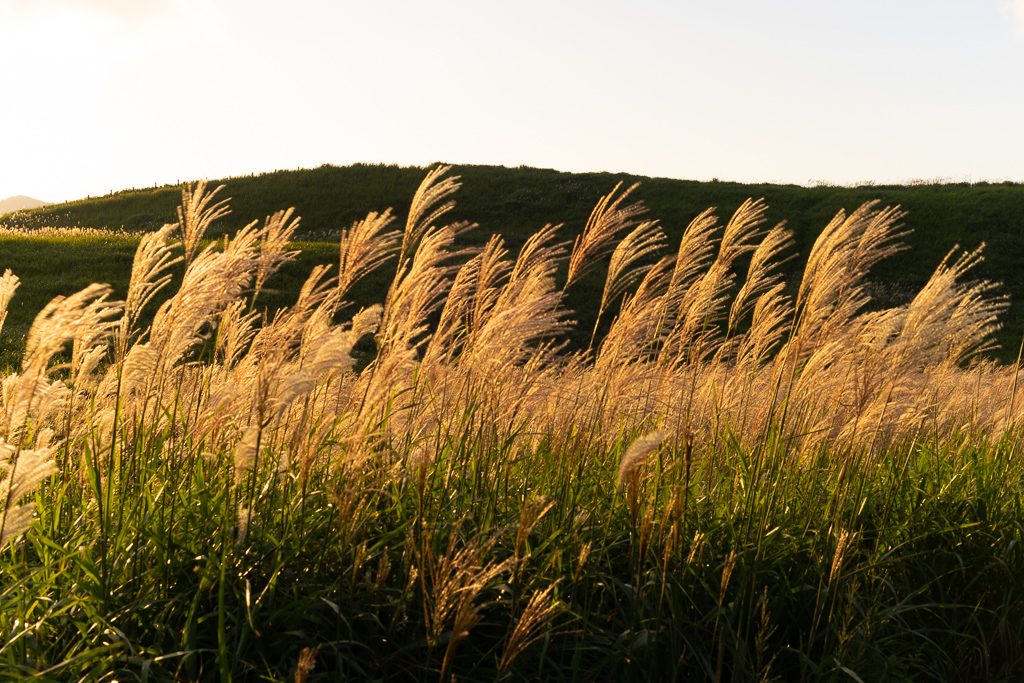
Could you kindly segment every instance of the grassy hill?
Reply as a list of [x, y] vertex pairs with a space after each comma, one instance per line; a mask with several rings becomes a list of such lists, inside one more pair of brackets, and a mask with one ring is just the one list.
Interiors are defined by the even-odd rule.
[[[1003, 357], [1014, 356], [1024, 330], [1024, 278], [1019, 277], [1020, 258], [1024, 251], [1024, 184], [1001, 183], [845, 187], [701, 182], [601, 173], [566, 173], [545, 169], [458, 165], [454, 170], [463, 180], [456, 217], [471, 219], [481, 225], [473, 239], [481, 243], [492, 233], [501, 233], [514, 248], [544, 223], [564, 223], [567, 240], [581, 229], [595, 201], [619, 180], [642, 182], [637, 195], [662, 222], [671, 240], [677, 240], [692, 217], [708, 206], [716, 206], [724, 219], [747, 197], [764, 197], [771, 207], [768, 216], [771, 221], [785, 220], [795, 232], [799, 257], [789, 263], [791, 274], [799, 269], [819, 231], [840, 208], [850, 210], [869, 199], [900, 205], [906, 210], [910, 249], [878, 267], [875, 279], [885, 284], [877, 292], [886, 304], [902, 300], [924, 283], [941, 259], [955, 245], [970, 249], [987, 242], [986, 260], [977, 275], [1003, 282], [1013, 302], [1002, 333]], [[344, 168], [333, 166], [224, 179], [234, 212], [221, 226], [225, 232], [280, 208], [294, 206], [302, 217], [301, 238], [310, 242], [304, 264], [332, 259], [330, 246], [342, 229], [371, 210], [393, 207], [402, 217], [425, 172], [424, 168], [358, 164]], [[21, 329], [47, 297], [81, 283], [102, 279], [120, 287], [126, 280], [133, 239], [75, 239], [72, 246], [52, 238], [24, 246], [20, 237], [4, 236], [0, 242], [0, 267], [11, 267], [23, 279], [22, 306], [12, 312], [9, 324]], [[145, 231], [174, 220], [181, 186], [166, 186], [59, 204], [0, 217], [0, 225], [29, 230], [45, 226], [80, 226]], [[580, 320], [586, 320], [585, 305], [577, 305]], [[36, 277], [47, 279], [45, 285], [33, 283]], [[278, 283], [285, 297], [287, 282]], [[18, 249], [31, 249], [32, 258]]]

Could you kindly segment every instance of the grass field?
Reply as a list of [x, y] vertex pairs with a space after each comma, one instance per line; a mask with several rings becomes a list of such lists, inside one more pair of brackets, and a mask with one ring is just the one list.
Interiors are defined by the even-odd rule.
[[[775, 227], [779, 208], [738, 200], [713, 217], [698, 210], [663, 232], [635, 200], [661, 196], [651, 188], [604, 187], [567, 234], [547, 229], [530, 212], [506, 244], [459, 222], [472, 214], [449, 170], [438, 169], [408, 186], [401, 221], [371, 213], [333, 242], [315, 241], [316, 221], [303, 234], [285, 213], [236, 233], [237, 217], [271, 213], [241, 203], [228, 220], [200, 187], [185, 194], [180, 226], [139, 235], [37, 233], [3, 238], [18, 275], [0, 277], [0, 308], [20, 331], [5, 351], [11, 371], [0, 387], [0, 677], [88, 680], [1015, 680], [1024, 669], [1024, 474], [1019, 363], [996, 363], [987, 356], [1007, 304], [991, 281], [993, 261], [933, 244], [914, 255], [920, 284], [894, 264], [907, 263], [900, 213], [872, 203], [824, 218], [813, 233]], [[886, 288], [871, 283], [875, 272], [894, 276]], [[401, 179], [405, 169], [368, 168]]]
[[[880, 264], [874, 275], [875, 297], [885, 305], [897, 304], [922, 286], [937, 263], [956, 245], [968, 250], [987, 243], [981, 275], [1001, 283], [1012, 302], [997, 337], [1002, 346], [1001, 359], [1011, 361], [1024, 334], [1024, 282], [1018, 275], [1018, 254], [1024, 252], [1024, 218], [1018, 210], [1024, 200], [1024, 186], [1014, 183], [843, 187], [698, 182], [602, 173], [577, 174], [530, 168], [459, 166], [454, 169], [463, 182], [455, 217], [479, 222], [480, 229], [462, 236], [466, 244], [481, 246], [491, 234], [501, 234], [512, 249], [518, 249], [530, 235], [547, 223], [564, 224], [563, 238], [571, 240], [582, 228], [595, 202], [618, 182], [642, 182], [637, 195], [662, 223], [670, 244], [677, 245], [684, 228], [700, 211], [715, 205], [724, 216], [732, 213], [745, 199], [763, 197], [768, 204], [767, 219], [772, 222], [785, 220], [793, 231], [795, 258], [782, 266], [789, 282], [796, 281], [816, 236], [840, 208], [849, 211], [871, 199], [904, 208], [908, 250]], [[213, 233], [223, 235], [290, 205], [303, 220], [297, 235], [301, 240], [326, 244], [306, 251], [326, 254], [342, 230], [371, 211], [392, 208], [403, 217], [426, 169], [414, 167], [356, 165], [289, 171], [220, 180], [232, 200], [233, 213], [213, 227]], [[180, 198], [180, 185], [124, 192], [0, 217], [0, 224], [18, 230], [45, 227], [82, 227], [147, 232], [173, 221]], [[115, 258], [103, 240], [61, 241], [66, 281], [126, 283], [127, 253], [114, 248]], [[32, 315], [56, 288], [49, 286], [51, 257], [31, 258], [8, 237], [1, 243], [9, 265], [23, 275], [26, 303], [11, 312], [10, 332], [26, 329]], [[570, 306], [578, 312], [582, 328], [588, 327], [587, 313], [595, 309], [602, 282], [595, 280], [571, 295]]]

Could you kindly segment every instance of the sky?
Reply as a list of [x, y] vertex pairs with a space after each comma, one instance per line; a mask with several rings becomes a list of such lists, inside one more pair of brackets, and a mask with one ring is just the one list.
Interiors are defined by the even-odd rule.
[[361, 162], [425, 165], [437, 161], [632, 173], [677, 178], [800, 183], [902, 182], [915, 179], [1024, 180], [1024, 0], [859, 0], [495, 1], [299, 0], [0, 0], [0, 198], [20, 193], [56, 202], [128, 188], [281, 169]]

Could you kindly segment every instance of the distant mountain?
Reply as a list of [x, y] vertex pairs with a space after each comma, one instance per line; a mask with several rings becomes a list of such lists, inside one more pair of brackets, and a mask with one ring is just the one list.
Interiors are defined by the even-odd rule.
[[17, 211], [42, 207], [49, 203], [22, 195], [18, 195], [0, 200], [0, 214]]

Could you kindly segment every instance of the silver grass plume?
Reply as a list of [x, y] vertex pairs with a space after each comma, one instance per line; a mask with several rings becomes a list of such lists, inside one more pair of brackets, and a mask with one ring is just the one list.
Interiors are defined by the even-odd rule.
[[214, 201], [217, 194], [224, 189], [223, 184], [207, 192], [206, 181], [200, 181], [193, 186], [185, 185], [182, 190], [182, 203], [178, 209], [179, 225], [182, 235], [185, 252], [185, 260], [191, 263], [197, 252], [205, 234], [213, 222], [229, 214], [229, 200]]
[[218, 251], [210, 244], [189, 262], [178, 291], [156, 311], [150, 330], [149, 343], [160, 352], [165, 367], [171, 367], [203, 340], [201, 334], [206, 326], [214, 322], [225, 308], [238, 298], [251, 283], [258, 260], [258, 245], [259, 231], [253, 226], [248, 226], [240, 231]]
[[674, 258], [666, 256], [647, 271], [634, 294], [625, 301], [601, 343], [595, 361], [595, 367], [603, 372], [618, 367], [645, 360], [657, 350], [667, 330], [665, 323], [668, 312], [667, 293], [671, 286], [671, 278]]
[[10, 269], [6, 269], [0, 279], [0, 331], [6, 319], [9, 305], [20, 283], [19, 278], [12, 273]]
[[475, 255], [459, 268], [450, 287], [440, 314], [440, 318], [423, 354], [423, 365], [429, 365], [440, 362], [451, 363], [459, 353], [472, 328], [471, 318], [474, 299], [480, 285], [482, 266], [488, 256], [497, 250], [504, 251], [501, 238], [493, 235], [481, 253]]
[[666, 345], [664, 358], [671, 359], [673, 354], [680, 358], [685, 353], [689, 362], [698, 362], [710, 351], [709, 342], [716, 334], [716, 328], [725, 316], [725, 304], [728, 299], [728, 291], [734, 283], [733, 265], [738, 258], [755, 249], [754, 243], [760, 235], [767, 207], [763, 200], [748, 200], [741, 204], [724, 228], [716, 258], [707, 269], [688, 289], [680, 301], [679, 317], [676, 327], [670, 335], [671, 342]]
[[623, 183], [619, 182], [608, 194], [601, 197], [588, 219], [583, 231], [575, 240], [570, 256], [568, 272], [565, 288], [570, 286], [597, 264], [599, 260], [613, 251], [615, 242], [619, 236], [635, 227], [646, 210], [641, 201], [624, 205], [622, 204], [639, 185], [637, 182], [620, 192]]
[[536, 342], [553, 337], [566, 329], [565, 314], [561, 307], [563, 292], [555, 287], [555, 276], [558, 265], [564, 258], [565, 244], [556, 241], [557, 226], [547, 226], [526, 241], [510, 271], [506, 282], [497, 290], [493, 303], [479, 319], [475, 319], [467, 346], [468, 363], [479, 366], [485, 364], [492, 367], [519, 365], [531, 357], [537, 360], [539, 351], [533, 346]]
[[339, 256], [338, 289], [340, 298], [345, 297], [355, 283], [385, 263], [395, 255], [402, 234], [398, 230], [386, 231], [395, 218], [389, 209], [380, 213], [372, 212], [364, 219], [353, 224], [351, 228], [342, 231], [339, 247]]
[[768, 233], [754, 251], [748, 269], [746, 279], [734, 298], [728, 318], [728, 327], [730, 331], [735, 330], [744, 316], [754, 308], [762, 295], [773, 289], [782, 280], [777, 268], [787, 260], [779, 256], [792, 248], [794, 243], [792, 232], [784, 228], [784, 224], [780, 223]]
[[0, 438], [0, 497], [5, 505], [0, 520], [0, 550], [10, 541], [24, 533], [31, 525], [35, 507], [35, 503], [17, 504], [22, 500], [34, 492], [38, 486], [56, 472], [56, 466], [53, 460], [54, 446], [42, 445], [34, 449], [18, 448]]
[[904, 215], [897, 207], [876, 210], [877, 202], [867, 202], [847, 217], [841, 210], [820, 235], [811, 250], [797, 296], [796, 307], [799, 320], [793, 339], [788, 345], [792, 348], [809, 348], [823, 339], [842, 333], [854, 316], [863, 309], [868, 300], [863, 283], [870, 268], [880, 261], [904, 249], [900, 241], [907, 233], [900, 229], [899, 221]]
[[[421, 183], [413, 197], [399, 251], [399, 263], [404, 262], [418, 248], [420, 240], [430, 231], [439, 229], [438, 222], [455, 208], [455, 202], [449, 198], [454, 195], [461, 186], [459, 176], [446, 176], [451, 170], [451, 166], [441, 165], [429, 172]], [[464, 223], [456, 223], [449, 226], [456, 235], [469, 229], [471, 225]]]
[[661, 251], [664, 246], [666, 238], [656, 221], [643, 221], [618, 243], [613, 251], [598, 311], [598, 319], [613, 301], [621, 297], [629, 288], [642, 279], [644, 274], [651, 268], [653, 264], [645, 264], [644, 260]]
[[715, 213], [715, 207], [710, 207], [696, 216], [686, 228], [678, 248], [669, 286], [670, 298], [674, 300], [681, 298], [713, 260], [721, 228]]
[[635, 486], [641, 469], [648, 457], [658, 449], [667, 438], [667, 434], [659, 429], [636, 438], [621, 458], [617, 476], [617, 487], [621, 489], [624, 485]]
[[294, 259], [301, 252], [294, 250], [288, 250], [287, 246], [294, 236], [300, 224], [300, 218], [294, 215], [294, 207], [285, 210], [276, 212], [266, 218], [260, 233], [255, 279], [251, 298], [256, 299], [269, 278], [285, 263]]

